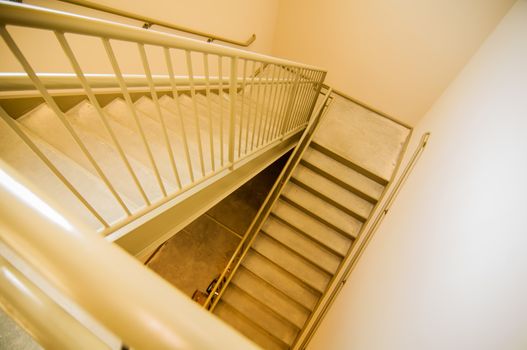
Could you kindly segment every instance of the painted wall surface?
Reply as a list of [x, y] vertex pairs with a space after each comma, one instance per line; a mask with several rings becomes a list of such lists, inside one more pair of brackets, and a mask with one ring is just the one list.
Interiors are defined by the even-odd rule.
[[458, 76], [417, 126], [414, 133], [416, 140], [428, 129], [432, 132], [429, 144], [412, 175], [310, 344], [309, 350], [344, 349], [367, 350], [498, 350], [527, 350], [527, 221], [525, 199], [527, 195], [527, 0], [519, 0]]
[[472, 0], [450, 1], [424, 0], [393, 0], [375, 1], [353, 0], [288, 0], [280, 2], [279, 14], [277, 23], [274, 54], [329, 69], [327, 82], [337, 89], [396, 118], [413, 125], [423, 116], [492, 30], [514, 2], [514, 0]]
[[[175, 1], [165, 0], [133, 1], [121, 0], [100, 0], [100, 4], [163, 21], [236, 40], [245, 41], [254, 33], [258, 39], [246, 49], [267, 54], [272, 52], [278, 5], [278, 0], [253, 0], [249, 2], [241, 0], [216, 1], [212, 0]], [[34, 68], [39, 72], [73, 72], [53, 33], [47, 31], [39, 31], [25, 28], [7, 27]], [[113, 73], [100, 39], [75, 35], [66, 35], [83, 69], [90, 73]], [[25, 4], [40, 6], [93, 17], [111, 20], [141, 28], [141, 22], [61, 2], [48, 0], [25, 0]], [[136, 44], [115, 41], [111, 41], [123, 73], [136, 74], [144, 74]], [[163, 53], [161, 49], [148, 46], [146, 48], [153, 74], [167, 74]], [[6, 72], [23, 70], [11, 54], [5, 44], [0, 39], [0, 70]], [[187, 74], [184, 53], [173, 51], [173, 58], [176, 74]], [[203, 74], [203, 60], [201, 54], [193, 54], [194, 74]], [[168, 32], [204, 41], [205, 38], [183, 33], [153, 25], [152, 30]], [[218, 56], [209, 56], [209, 61], [211, 74], [217, 74]], [[229, 63], [224, 59], [223, 74], [228, 75]], [[241, 47], [219, 42], [214, 42], [223, 46]]]

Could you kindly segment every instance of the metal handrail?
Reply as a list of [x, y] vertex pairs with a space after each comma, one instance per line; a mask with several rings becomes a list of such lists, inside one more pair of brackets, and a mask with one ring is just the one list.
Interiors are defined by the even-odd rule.
[[296, 67], [320, 71], [326, 71], [317, 67], [288, 60], [244, 50], [219, 45], [211, 44], [177, 35], [158, 31], [149, 31], [129, 25], [109, 21], [30, 5], [0, 1], [0, 23], [7, 25], [15, 25], [90, 36], [133, 42], [169, 48], [185, 48], [186, 50], [217, 55], [227, 57], [234, 57], [272, 64]]
[[[171, 34], [145, 30], [136, 27], [24, 4], [0, 2], [0, 35], [24, 70], [18, 73], [1, 72], [0, 80], [0, 99], [35, 97], [41, 97], [72, 137], [74, 149], [80, 149], [80, 161], [87, 161], [126, 215], [115, 222], [109, 223], [87, 203], [78, 191], [71, 191], [103, 226], [102, 233], [107, 235], [168, 202], [204, 181], [227, 170], [232, 172], [236, 164], [256, 155], [258, 151], [289, 135], [300, 131], [306, 126], [317, 96], [317, 89], [325, 78], [325, 71], [311, 66], [241, 50], [207, 43]], [[101, 167], [91, 149], [87, 147], [53, 96], [86, 95], [110, 139], [104, 141], [111, 144], [139, 193], [142, 207], [133, 209], [125, 202], [115, 183], [110, 180], [112, 174]], [[116, 94], [123, 99], [145, 153], [143, 161], [152, 170], [161, 198], [148, 196], [130, 161], [124, 145], [117, 137], [109, 120], [110, 116], [97, 99], [98, 94]], [[7, 29], [11, 25], [52, 31], [68, 61], [73, 68], [74, 74], [39, 73], [21, 49], [16, 37]], [[104, 49], [102, 54], [109, 60], [113, 74], [87, 74], [83, 70], [66, 34], [79, 34], [100, 39]], [[162, 152], [167, 154], [170, 173], [162, 173], [165, 169], [147, 139], [147, 130], [142, 116], [146, 113], [135, 105], [132, 94], [138, 92], [150, 96], [155, 109], [152, 116], [160, 123], [164, 143]], [[212, 87], [218, 92], [219, 104], [219, 148], [221, 159], [218, 165], [214, 161], [216, 155], [211, 141], [210, 152], [203, 144], [207, 138], [202, 139], [201, 130], [208, 128], [209, 139], [213, 138], [213, 122], [201, 122], [199, 98], [204, 97], [209, 105], [215, 104], [209, 92]], [[144, 74], [127, 75], [122, 69], [112, 44], [115, 39], [136, 43]], [[173, 134], [167, 131], [166, 121], [178, 118], [178, 128], [182, 133], [184, 151], [190, 182], [182, 181], [175, 157]], [[163, 49], [167, 75], [153, 75], [145, 48], [147, 44]], [[207, 68], [205, 76], [194, 76], [192, 54], [202, 55], [206, 63], [208, 55], [214, 55], [218, 63], [217, 76], [212, 76]], [[182, 88], [190, 92], [192, 120], [183, 115], [178, 96]], [[171, 52], [184, 54], [187, 76], [175, 76]], [[187, 133], [193, 127], [195, 132], [198, 172], [191, 161]], [[161, 106], [160, 92], [174, 96], [178, 110]], [[249, 83], [245, 68], [243, 77], [239, 75], [239, 66], [247, 67], [252, 61], [253, 73]], [[29, 137], [23, 140], [32, 149], [37, 149]], [[70, 189], [61, 172], [52, 170]], [[167, 177], [176, 183], [175, 187], [166, 186]], [[245, 131], [245, 149], [242, 155], [242, 134]], [[0, 107], [2, 118], [7, 118], [7, 112]], [[211, 170], [207, 169], [206, 157], [210, 158]], [[249, 108], [242, 109], [248, 95]], [[198, 89], [207, 91], [206, 96], [198, 94]], [[48, 167], [52, 163], [40, 156]], [[285, 77], [278, 79], [279, 74], [286, 72]], [[245, 130], [240, 127], [245, 118]], [[227, 75], [222, 74], [222, 63]]]
[[219, 41], [245, 47], [247, 47], [253, 43], [256, 39], [256, 35], [252, 34], [246, 41], [239, 41], [192, 29], [167, 22], [140, 15], [108, 6], [83, 0], [59, 0], [59, 1], [97, 10], [143, 22], [143, 28], [148, 29], [155, 25], [200, 36], [207, 38], [207, 42]]
[[[309, 123], [292, 155], [291, 155], [263, 203], [237, 247], [225, 268], [222, 272], [202, 307], [213, 311], [242, 261], [248, 252], [261, 227], [265, 221], [274, 203], [278, 197], [292, 174], [292, 170], [296, 167], [305, 149], [313, 136], [321, 118], [325, 114], [332, 99], [331, 94], [331, 88], [326, 93], [323, 102], [315, 113], [313, 118], [311, 118]], [[221, 282], [225, 280], [225, 284]]]
[[426, 147], [430, 136], [430, 132], [426, 132], [422, 136], [419, 143], [400, 176], [390, 189], [390, 192], [372, 220], [367, 231], [359, 239], [345, 258], [341, 265], [342, 266], [336, 274], [326, 292], [317, 305], [309, 318], [306, 322], [302, 331], [298, 336], [292, 348], [295, 349], [305, 349], [305, 348], [333, 303], [335, 299], [347, 281], [351, 273], [356, 266], [360, 258], [391, 208], [401, 189], [406, 182]]
[[[67, 215], [67, 210], [61, 208], [31, 185], [24, 182], [16, 172], [0, 160], [0, 244], [16, 255], [16, 259], [4, 249], [0, 249], [0, 255], [47, 295], [46, 288], [42, 289], [42, 281], [68, 303], [76, 306], [129, 346], [136, 349], [256, 349], [255, 345], [222, 322], [202, 309], [185, 295], [118, 247], [87, 229]], [[32, 326], [38, 327], [41, 320], [45, 318], [48, 324], [57, 325], [58, 320], [64, 320], [64, 310], [52, 307], [42, 293], [34, 294], [32, 301], [24, 300], [25, 296], [15, 292], [7, 292], [14, 287], [0, 281], [0, 301], [4, 306], [22, 303], [26, 308], [31, 306], [31, 302], [38, 302], [40, 307], [31, 309]], [[63, 338], [86, 339], [76, 323], [60, 322]], [[39, 327], [39, 331], [47, 334], [48, 340], [54, 337], [58, 328]], [[20, 321], [21, 315], [13, 315]], [[50, 346], [61, 349], [66, 347]]]

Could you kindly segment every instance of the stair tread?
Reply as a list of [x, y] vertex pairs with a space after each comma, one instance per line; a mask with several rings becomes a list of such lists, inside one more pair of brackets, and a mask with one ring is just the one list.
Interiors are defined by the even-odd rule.
[[[145, 205], [143, 200], [130, 174], [126, 168], [116, 149], [81, 128], [75, 128], [75, 130], [106, 176], [119, 194], [123, 195], [123, 199], [130, 209], [136, 209]], [[39, 109], [18, 119], [19, 122], [45, 141], [90, 172], [98, 177], [96, 172], [75, 142], [73, 138], [48, 106], [43, 104]], [[144, 188], [149, 198], [157, 199], [161, 197], [161, 192], [152, 171], [134, 159], [130, 159], [131, 164]]]
[[351, 161], [355, 164], [388, 181], [395, 168], [399, 156], [410, 131], [409, 129], [343, 97], [335, 95], [331, 107], [326, 115], [321, 121], [313, 139], [317, 143], [337, 154]]
[[262, 348], [272, 350], [283, 350], [288, 349], [288, 346], [273, 337], [261, 329], [257, 326], [252, 324], [248, 319], [237, 311], [232, 306], [220, 300], [214, 311], [215, 314], [249, 339], [262, 347]]
[[[77, 128], [90, 133], [112, 146], [114, 145], [112, 140], [109, 134], [106, 130], [94, 106], [86, 101], [84, 101], [68, 111], [67, 115], [73, 125]], [[128, 158], [138, 160], [144, 167], [151, 168], [150, 159], [138, 132], [134, 129], [129, 128], [116, 121], [110, 116], [107, 120], [120, 145]], [[168, 153], [164, 144], [162, 146], [158, 141], [160, 137], [153, 143], [151, 134], [145, 133], [150, 137], [149, 144], [155, 161], [165, 186], [173, 189], [178, 186], [169, 161]]]
[[289, 226], [272, 216], [270, 216], [266, 221], [262, 228], [262, 230], [275, 239], [309, 260], [329, 273], [335, 273], [340, 263], [341, 259], [336, 255], [332, 253], [319, 244], [302, 233], [295, 230]]
[[272, 311], [261, 304], [242, 290], [234, 285], [232, 285], [227, 288], [222, 297], [222, 301], [226, 302], [255, 323], [278, 339], [287, 344], [291, 344], [297, 334], [299, 329], [291, 323], [284, 320], [276, 316]]
[[310, 313], [307, 309], [272, 286], [260, 278], [250, 271], [241, 266], [230, 281], [253, 297], [257, 299], [263, 304], [294, 324], [299, 328], [302, 328]]
[[[38, 183], [40, 190], [50, 198], [60, 198], [60, 204], [89, 227], [95, 230], [102, 230], [103, 226], [31, 150], [18, 136], [1, 122], [0, 127], [0, 158], [33, 183]], [[107, 222], [111, 223], [123, 218], [125, 214], [123, 210], [115, 204], [117, 203], [102, 181], [37, 136], [33, 134], [23, 126], [19, 126], [23, 130], [48, 159]]]
[[333, 229], [293, 206], [283, 200], [279, 199], [275, 204], [272, 211], [274, 215], [285, 221], [290, 225], [300, 230], [317, 241], [323, 244], [330, 249], [344, 257], [347, 252], [351, 243], [350, 239], [345, 237]]
[[384, 190], [384, 187], [375, 181], [363, 175], [342, 163], [311, 147], [309, 147], [304, 154], [302, 160], [327, 173], [343, 183], [358, 190], [374, 200], [379, 200]]
[[[171, 139], [174, 154], [177, 161], [177, 166], [180, 173], [181, 180], [183, 184], [187, 184], [191, 183], [190, 174], [186, 160], [186, 154], [184, 140], [186, 136], [191, 162], [192, 170], [195, 177], [199, 177], [201, 170], [199, 160], [199, 150], [196, 138], [196, 131], [192, 117], [186, 114], [184, 109], [181, 109], [181, 117], [178, 111], [175, 100], [165, 95], [159, 99], [162, 110], [166, 127], [175, 135], [175, 139]], [[136, 107], [145, 115], [156, 122], [159, 122], [155, 106], [152, 100], [147, 98], [140, 98], [135, 103]], [[207, 172], [209, 169], [209, 163], [205, 163]], [[184, 136], [183, 129], [186, 132]]]
[[315, 215], [323, 219], [326, 223], [330, 223], [351, 237], [357, 237], [361, 227], [361, 222], [334, 206], [306, 190], [291, 182], [289, 182], [285, 187], [282, 193], [282, 196], [296, 203]]
[[340, 185], [300, 164], [296, 168], [292, 176], [300, 182], [310, 189], [334, 202], [338, 205], [351, 211], [356, 214], [358, 219], [364, 220], [365, 222], [373, 208], [373, 204], [356, 195]]
[[261, 254], [298, 278], [319, 292], [323, 293], [330, 280], [331, 276], [326, 272], [317, 267], [313, 264], [300, 257], [295, 255], [283, 245], [261, 232], [253, 243], [252, 248]]
[[289, 273], [285, 271], [254, 251], [251, 250], [243, 260], [242, 265], [249, 270], [276, 288], [300, 303], [310, 310], [314, 308], [319, 296], [313, 291], [297, 280]]

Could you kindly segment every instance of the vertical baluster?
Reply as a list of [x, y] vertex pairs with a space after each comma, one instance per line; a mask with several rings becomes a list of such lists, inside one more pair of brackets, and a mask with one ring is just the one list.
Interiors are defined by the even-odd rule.
[[166, 125], [164, 116], [162, 112], [161, 107], [159, 103], [157, 93], [155, 90], [154, 84], [145, 48], [143, 44], [138, 43], [138, 47], [142, 63], [147, 79], [152, 99], [154, 103], [156, 110], [157, 115], [160, 121], [161, 126], [165, 145], [167, 149], [167, 152], [172, 169], [179, 188], [180, 188], [181, 190], [182, 186], [180, 178], [175, 162], [172, 146], [169, 139]]
[[149, 200], [133, 169], [130, 164], [128, 159], [124, 152], [120, 143], [114, 133], [108, 121], [107, 117], [95, 96], [81, 68], [79, 63], [74, 54], [64, 34], [60, 32], [55, 31], [55, 35], [68, 59], [78, 78], [90, 102], [95, 109], [98, 115], [110, 137], [120, 157], [125, 165], [143, 199], [147, 205], [150, 205]]
[[268, 128], [266, 130], [266, 135], [264, 135], [265, 143], [269, 142], [269, 139], [272, 135], [272, 131], [274, 128], [276, 117], [276, 112], [277, 100], [278, 100], [277, 96], [279, 84], [281, 73], [281, 69], [274, 64], [274, 69], [272, 84], [273, 87], [272, 92], [274, 91], [273, 96], [270, 101], [270, 120]]
[[225, 165], [224, 164], [224, 158], [223, 125], [223, 82], [222, 61], [223, 57], [218, 55], [218, 67], [219, 87], [218, 94], [219, 98], [220, 114], [220, 119], [219, 123], [220, 129], [220, 150], [221, 166]]
[[86, 147], [68, 121], [65, 116], [47, 90], [37, 75], [10, 35], [7, 31], [4, 25], [0, 25], [0, 34], [11, 51], [23, 68], [26, 73], [42, 96], [47, 104], [56, 115], [64, 126], [68, 131], [83, 154], [88, 160], [114, 197], [126, 213], [128, 215], [132, 214], [122, 199]]
[[[260, 120], [260, 127], [258, 137], [257, 146], [261, 146], [263, 141], [269, 117], [269, 98], [270, 92], [272, 85], [269, 81], [272, 80], [272, 74], [274, 73], [274, 65], [271, 66], [267, 65], [266, 70], [266, 75], [265, 73], [266, 78], [262, 106], [262, 110]], [[271, 80], [269, 77], [271, 74]]]
[[0, 117], [22, 140], [37, 156], [50, 170], [72, 193], [86, 208], [106, 229], [110, 226], [104, 219], [75, 188], [44, 154], [21, 129], [17, 123], [10, 117], [4, 109], [0, 105]]
[[291, 126], [290, 128], [293, 130], [298, 126], [298, 122], [301, 116], [302, 108], [305, 98], [308, 85], [307, 84], [306, 72], [305, 68], [300, 70], [301, 78], [300, 76], [301, 81], [301, 85], [300, 87], [297, 101], [295, 102], [295, 106], [292, 119]]
[[[247, 115], [247, 126], [245, 136], [245, 154], [247, 154], [248, 150], [249, 133], [251, 124], [251, 120], [255, 119], [251, 117], [252, 106], [254, 105], [253, 99], [254, 85], [255, 76], [256, 68], [256, 62], [252, 61], [251, 77], [250, 88], [249, 103]], [[253, 123], [254, 125], [254, 120]]]
[[298, 68], [294, 68], [294, 81], [292, 84], [289, 95], [287, 101], [287, 106], [285, 110], [284, 120], [281, 133], [283, 139], [290, 129], [289, 128], [291, 117], [292, 119], [291, 113], [293, 109], [295, 101], [297, 97], [297, 93], [299, 85], [300, 73]]
[[214, 146], [213, 123], [211, 110], [210, 83], [209, 67], [208, 60], [208, 53], [203, 53], [203, 58], [205, 77], [206, 87], [207, 109], [208, 116], [209, 122], [209, 140], [210, 144], [211, 162], [212, 170], [215, 171], [215, 157]]
[[315, 103], [318, 96], [317, 95], [318, 90], [316, 88], [316, 84], [318, 73], [317, 71], [311, 71], [310, 73], [309, 94], [304, 108], [304, 112], [303, 117], [300, 122], [300, 124], [304, 124], [308, 121], [311, 116], [310, 114], [311, 110]]
[[110, 43], [108, 39], [102, 37], [102, 41], [119, 84], [126, 103], [138, 129], [140, 135], [144, 146], [146, 150], [153, 170], [155, 174], [156, 179], [162, 192], [163, 196], [167, 195], [163, 182], [160, 176], [159, 171], [155, 162], [149, 145], [146, 138], [144, 131], [140, 122], [134, 106], [130, 95], [127, 88], [116, 58]]
[[282, 136], [282, 127], [284, 123], [285, 119], [285, 111], [287, 107], [288, 98], [286, 98], [290, 95], [290, 91], [292, 84], [292, 74], [289, 67], [284, 66], [282, 68], [284, 72], [284, 80], [282, 85], [283, 89], [281, 92], [281, 98], [280, 105], [278, 113], [278, 121], [277, 126], [275, 132], [275, 138]]
[[177, 85], [174, 76], [175, 76], [171, 58], [170, 57], [170, 53], [168, 48], [164, 46], [164, 54], [168, 72], [173, 94], [173, 98], [175, 101], [179, 119], [180, 124], [185, 155], [187, 165], [191, 182], [194, 182], [194, 172], [192, 166], [186, 131], [183, 114], [182, 113], [179, 99], [179, 95], [177, 91]]
[[246, 81], [247, 61], [248, 60], [244, 59], [243, 68], [243, 73], [241, 90], [240, 91], [242, 95], [241, 97], [242, 99], [241, 103], [240, 118], [239, 132], [238, 145], [238, 157], [239, 159], [241, 155], [242, 145], [243, 124], [244, 116], [244, 110], [246, 99], [246, 91], [245, 93]]
[[275, 94], [273, 106], [273, 121], [268, 137], [268, 142], [274, 141], [276, 128], [279, 122], [279, 113], [281, 100], [283, 75], [284, 74], [282, 66], [277, 66], [278, 73], [275, 85]]
[[230, 78], [229, 97], [230, 95], [230, 111], [229, 134], [229, 150], [228, 154], [230, 166], [232, 171], [234, 165], [234, 159], [235, 137], [235, 130], [236, 108], [237, 84], [237, 69], [238, 57], [231, 57]]
[[251, 142], [251, 151], [254, 150], [254, 143], [256, 135], [256, 125], [260, 123], [259, 122], [258, 118], [260, 107], [261, 85], [263, 72], [262, 72], [264, 65], [263, 63], [260, 63], [260, 66], [258, 70], [258, 80], [256, 96], [256, 101], [255, 114], [253, 128], [253, 132]]
[[192, 98], [194, 115], [196, 128], [196, 137], [198, 145], [200, 163], [200, 167], [202, 176], [205, 176], [205, 169], [204, 164], [203, 151], [201, 137], [201, 131], [200, 127], [199, 116], [197, 107], [195, 93], [196, 95], [195, 89], [193, 73], [191, 56], [189, 50], [185, 50], [187, 67], [188, 74], [190, 86], [191, 98]]

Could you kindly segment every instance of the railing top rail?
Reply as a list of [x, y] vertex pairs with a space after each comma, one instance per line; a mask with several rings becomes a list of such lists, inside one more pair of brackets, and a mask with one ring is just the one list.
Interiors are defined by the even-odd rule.
[[16, 25], [41, 29], [61, 31], [67, 33], [71, 33], [147, 44], [171, 48], [175, 48], [218, 55], [228, 57], [237, 57], [243, 59], [261, 61], [268, 63], [321, 71], [326, 71], [316, 67], [270, 56], [200, 41], [172, 34], [139, 28], [132, 26], [109, 21], [30, 5], [0, 1], [0, 23], [6, 25]]
[[256, 35], [252, 34], [246, 41], [241, 41], [235, 40], [193, 29], [187, 28], [182, 26], [148, 17], [125, 11], [108, 6], [84, 0], [59, 0], [62, 2], [68, 3], [96, 10], [101, 11], [120, 16], [125, 17], [139, 21], [144, 22], [144, 28], [148, 29], [151, 25], [156, 25], [172, 29], [189, 33], [207, 38], [208, 42], [217, 41], [221, 41], [223, 42], [246, 47], [252, 44], [256, 39]]
[[142, 349], [202, 349], [221, 348], [256, 349], [255, 345], [201, 308], [195, 303], [121, 249], [80, 225], [69, 217], [65, 217], [48, 204], [52, 201], [39, 194], [38, 190], [21, 180], [17, 173], [0, 160], [0, 241], [6, 245], [64, 296], [79, 306], [114, 334], [133, 348]]

